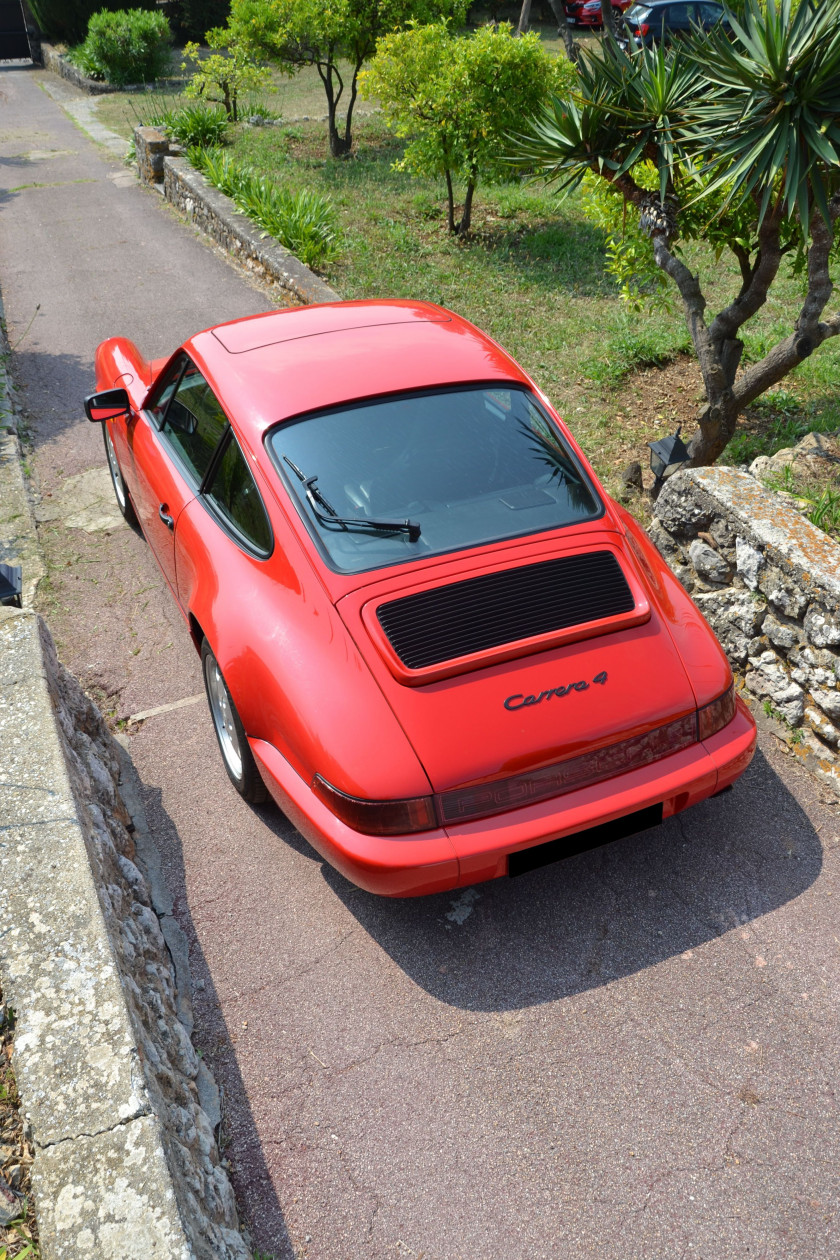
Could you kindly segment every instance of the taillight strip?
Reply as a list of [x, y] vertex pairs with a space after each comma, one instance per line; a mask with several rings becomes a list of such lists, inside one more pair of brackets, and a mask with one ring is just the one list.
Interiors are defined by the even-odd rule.
[[646, 766], [691, 746], [723, 729], [736, 715], [734, 684], [730, 686], [710, 704], [661, 726], [632, 737], [526, 773], [426, 797], [376, 801], [348, 796], [316, 774], [312, 783], [313, 791], [344, 823], [363, 834], [408, 835], [448, 825], [472, 821], [551, 799]]

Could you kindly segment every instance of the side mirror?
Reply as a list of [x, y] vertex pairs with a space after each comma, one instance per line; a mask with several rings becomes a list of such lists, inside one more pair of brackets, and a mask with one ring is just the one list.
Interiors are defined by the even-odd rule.
[[128, 416], [132, 410], [127, 392], [124, 388], [116, 388], [87, 396], [84, 401], [85, 411], [88, 419], [92, 422], [99, 423], [122, 416]]

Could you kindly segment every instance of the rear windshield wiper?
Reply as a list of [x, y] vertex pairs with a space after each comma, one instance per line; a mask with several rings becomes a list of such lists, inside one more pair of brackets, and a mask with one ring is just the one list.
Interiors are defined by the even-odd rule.
[[307, 501], [319, 522], [326, 525], [339, 525], [346, 529], [351, 526], [358, 528], [389, 533], [402, 532], [407, 533], [410, 542], [417, 542], [421, 533], [420, 524], [408, 520], [400, 521], [384, 521], [366, 518], [347, 518], [339, 515], [317, 486], [318, 475], [307, 477], [285, 453], [283, 458], [304, 485]]

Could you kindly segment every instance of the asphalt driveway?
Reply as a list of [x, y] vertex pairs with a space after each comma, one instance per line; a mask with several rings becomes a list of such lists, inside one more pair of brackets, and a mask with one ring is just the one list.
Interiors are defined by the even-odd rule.
[[95, 344], [119, 332], [157, 357], [206, 324], [270, 308], [279, 301], [242, 276], [77, 127], [42, 88], [52, 75], [0, 67], [0, 283], [41, 496], [41, 535], [50, 571], [40, 601], [64, 661], [116, 720], [150, 714], [127, 728], [180, 920], [191, 944], [198, 1043], [225, 1090], [224, 1137], [242, 1212], [263, 1255], [321, 1260], [400, 1257], [416, 1260], [674, 1260], [814, 1260], [840, 1254], [837, 1178], [840, 1141], [836, 1098], [840, 812], [768, 736], [737, 789], [651, 832], [522, 877], [428, 899], [385, 902], [354, 888], [321, 861], [276, 810], [244, 805], [226, 781], [204, 702], [198, 658], [144, 541], [123, 524], [110, 503], [100, 430], [84, 421], [80, 398], [92, 388]]

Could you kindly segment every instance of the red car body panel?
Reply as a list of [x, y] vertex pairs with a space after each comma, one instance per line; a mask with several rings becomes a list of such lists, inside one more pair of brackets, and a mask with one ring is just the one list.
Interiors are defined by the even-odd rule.
[[[595, 9], [589, 9], [586, 2], [575, 12], [575, 20], [578, 25], [585, 27], [591, 27], [600, 29], [603, 23], [601, 8], [599, 3]], [[623, 13], [637, 0], [612, 0], [612, 7], [614, 12]]]
[[[504, 351], [471, 325], [439, 307], [413, 302], [332, 304], [255, 316], [200, 333], [183, 346], [224, 407], [270, 518], [275, 547], [265, 559], [238, 545], [170, 455], [144, 405], [151, 401], [159, 373], [170, 360], [147, 363], [131, 342], [115, 337], [97, 349], [97, 389], [125, 386], [133, 403], [130, 418], [107, 421], [122, 472], [140, 522], [198, 646], [206, 636], [221, 669], [264, 780], [281, 808], [322, 855], [358, 885], [390, 896], [429, 893], [505, 874], [509, 854], [661, 803], [665, 817], [724, 788], [744, 770], [756, 741], [753, 721], [740, 703], [735, 718], [712, 738], [641, 767], [558, 797], [480, 819], [398, 837], [361, 834], [339, 819], [312, 789], [316, 774], [347, 795], [372, 802], [424, 797], [531, 771], [644, 734], [716, 700], [732, 684], [728, 662], [703, 618], [636, 521], [605, 496], [579, 448], [539, 390]], [[606, 507], [598, 520], [363, 572], [339, 573], [327, 565], [266, 453], [264, 435], [280, 421], [354, 400], [437, 386], [499, 381], [526, 387], [539, 397], [591, 478]], [[383, 600], [565, 554], [612, 551], [632, 592], [633, 608], [624, 614], [412, 671], [400, 662], [374, 615]], [[537, 701], [538, 696], [577, 680], [587, 687]]]

